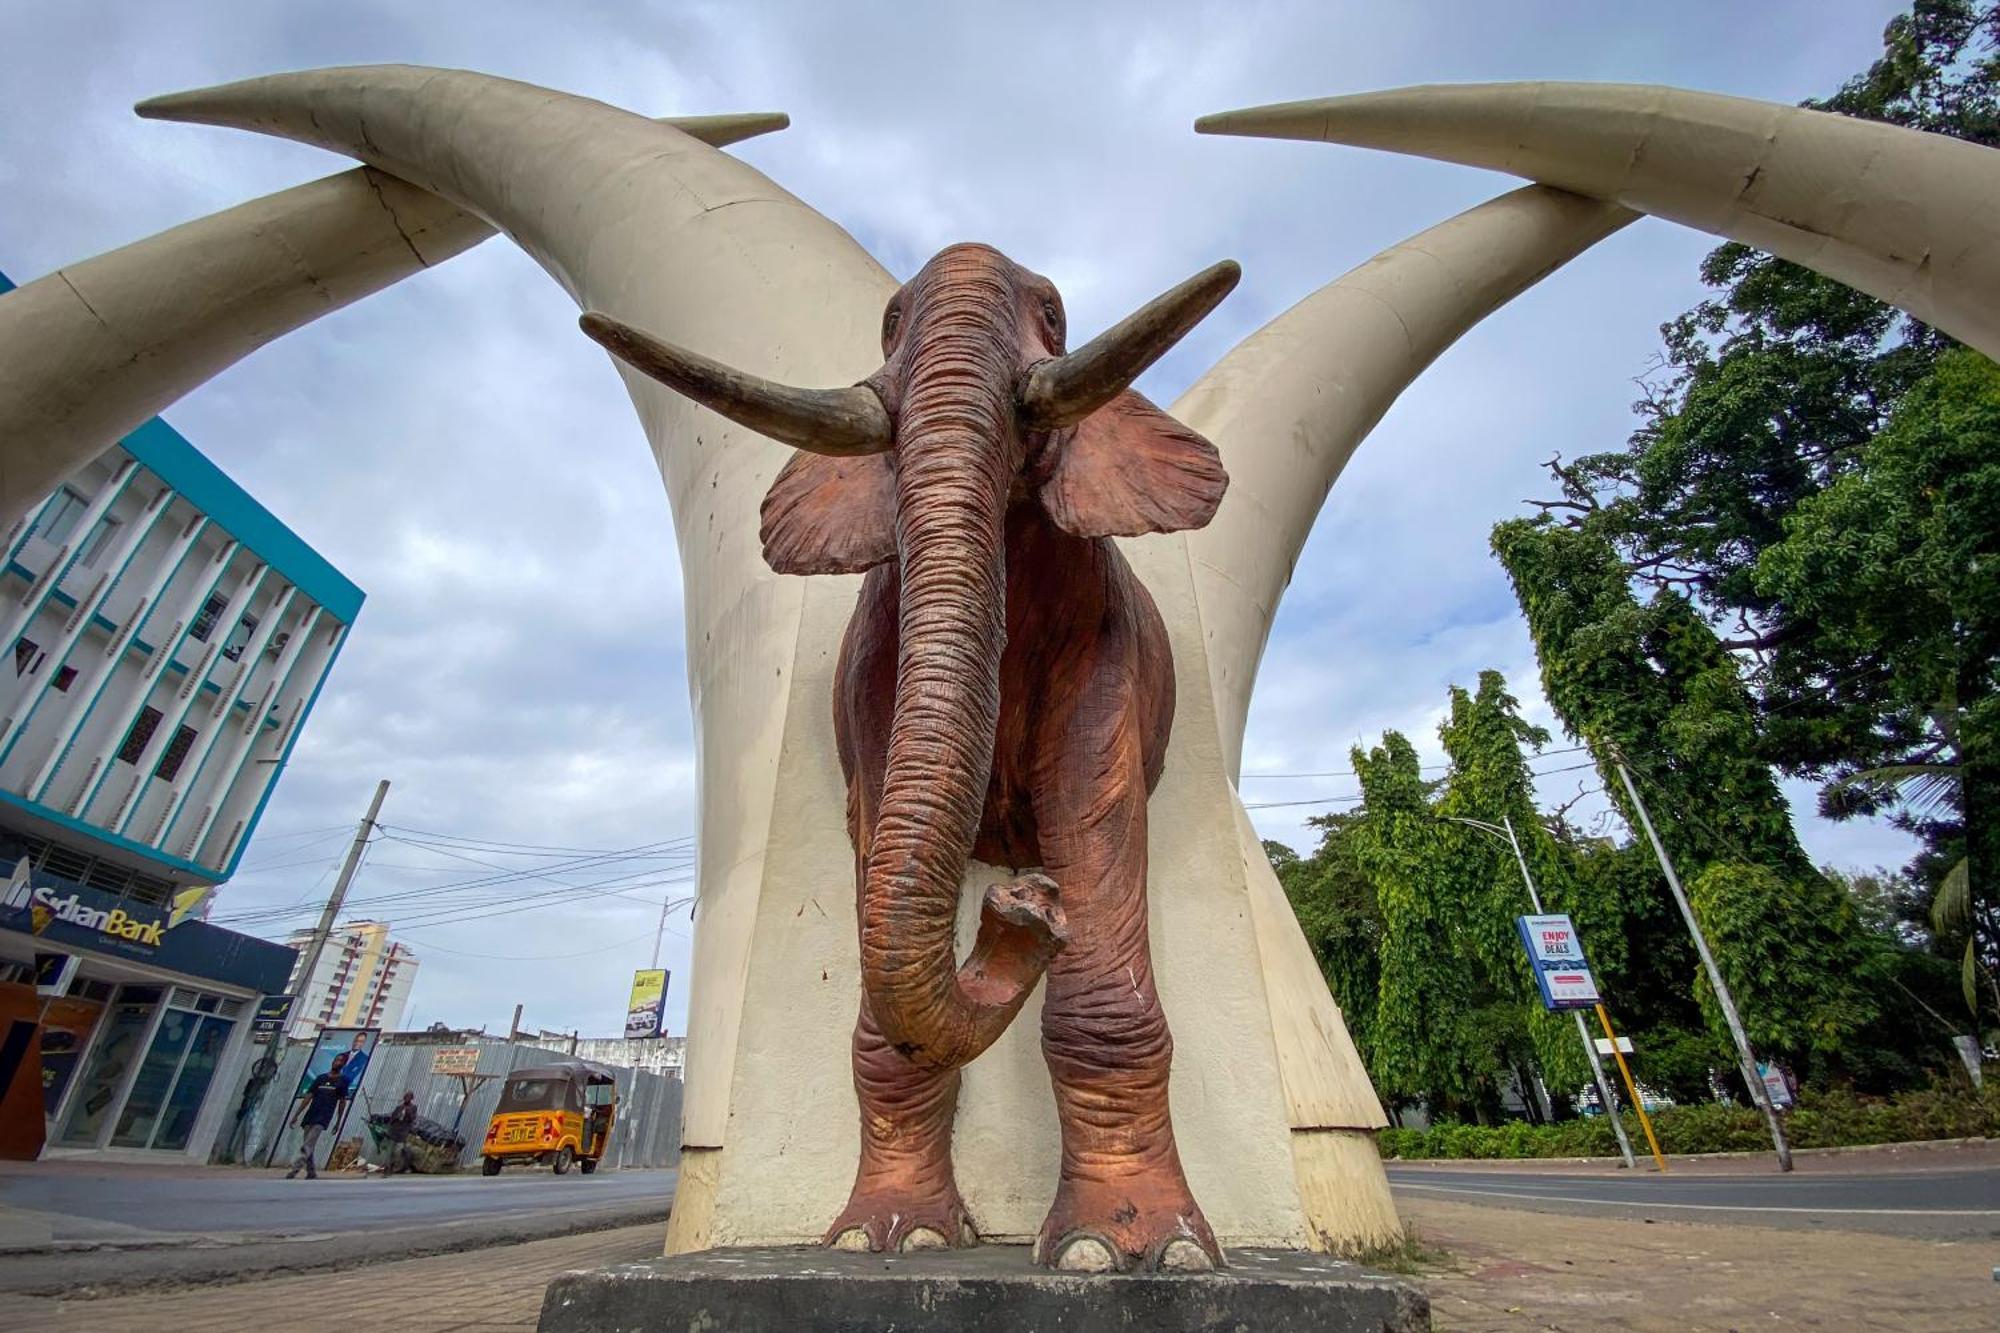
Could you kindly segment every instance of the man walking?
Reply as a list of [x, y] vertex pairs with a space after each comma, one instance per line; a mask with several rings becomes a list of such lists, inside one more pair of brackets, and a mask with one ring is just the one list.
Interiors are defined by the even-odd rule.
[[415, 1173], [414, 1154], [407, 1141], [417, 1115], [413, 1092], [406, 1090], [400, 1102], [387, 1116], [385, 1130], [390, 1147], [387, 1174], [393, 1175], [400, 1171]]
[[346, 1084], [342, 1076], [346, 1055], [342, 1053], [336, 1057], [330, 1069], [313, 1080], [305, 1092], [306, 1107], [301, 1120], [303, 1138], [300, 1154], [287, 1174], [286, 1179], [296, 1178], [302, 1168], [309, 1179], [317, 1179], [317, 1172], [314, 1159], [317, 1143], [325, 1129], [332, 1124], [338, 1106], [345, 1092]]

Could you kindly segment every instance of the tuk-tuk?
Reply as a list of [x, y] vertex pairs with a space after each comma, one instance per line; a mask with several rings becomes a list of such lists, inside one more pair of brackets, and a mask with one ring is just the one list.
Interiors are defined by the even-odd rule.
[[614, 1071], [589, 1061], [574, 1060], [513, 1070], [506, 1077], [498, 1103], [488, 1125], [483, 1146], [482, 1173], [496, 1176], [505, 1165], [527, 1163], [548, 1165], [560, 1176], [575, 1162], [585, 1174], [593, 1173], [602, 1157], [615, 1121], [617, 1099]]

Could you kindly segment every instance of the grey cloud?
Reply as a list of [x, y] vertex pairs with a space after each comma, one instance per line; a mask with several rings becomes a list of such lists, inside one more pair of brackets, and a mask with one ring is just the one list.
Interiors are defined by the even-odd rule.
[[[343, 165], [331, 155], [250, 135], [136, 121], [128, 107], [143, 96], [288, 68], [384, 60], [471, 67], [598, 97], [649, 114], [782, 108], [795, 128], [736, 150], [852, 233], [904, 277], [944, 243], [985, 238], [1059, 281], [1078, 334], [1093, 332], [1184, 275], [1225, 255], [1244, 262], [1244, 286], [1144, 383], [1166, 402], [1241, 336], [1376, 250], [1511, 186], [1504, 178], [1382, 154], [1193, 136], [1193, 117], [1232, 106], [1429, 80], [1548, 77], [1672, 82], [1788, 101], [1827, 90], [1868, 60], [1894, 3], [1687, 4], [1666, 12], [1528, 4], [1438, 7], [1292, 3], [933, 6], [525, 4], [0, 4], [11, 76], [0, 88], [0, 188], [9, 200], [0, 263], [18, 279]], [[375, 777], [392, 776], [391, 823], [501, 841], [619, 849], [692, 834], [695, 804], [677, 563], [660, 482], [617, 380], [554, 285], [502, 239], [269, 347], [172, 408], [169, 419], [370, 592], [370, 601], [269, 811], [251, 863], [319, 862], [244, 875], [223, 893], [220, 912], [268, 909], [320, 894], [341, 839], [283, 838], [355, 819]], [[1692, 302], [1703, 238], [1649, 222], [1616, 237], [1478, 329], [1428, 373], [1353, 461], [1305, 553], [1272, 638], [1246, 745], [1251, 770], [1346, 769], [1348, 745], [1400, 726], [1433, 758], [1445, 687], [1500, 666], [1539, 720], [1548, 721], [1506, 582], [1485, 552], [1485, 530], [1541, 488], [1540, 459], [1612, 445], [1629, 430], [1630, 381], [1657, 348], [1656, 324]], [[414, 931], [424, 964], [409, 1020], [502, 1023], [524, 1001], [530, 1024], [614, 1031], [624, 1008], [623, 970], [646, 963], [659, 898], [591, 897], [570, 906]], [[470, 877], [479, 867], [385, 842], [357, 884], [357, 900]], [[1807, 823], [1810, 845], [1849, 862], [1901, 861], [1896, 834]], [[675, 1030], [685, 1023], [686, 913], [665, 942]], [[1334, 781], [1245, 780], [1253, 802], [1352, 791]], [[558, 889], [544, 882], [459, 894], [493, 911]], [[1258, 812], [1266, 833], [1305, 844], [1301, 808]], [[512, 959], [580, 953], [546, 968]]]

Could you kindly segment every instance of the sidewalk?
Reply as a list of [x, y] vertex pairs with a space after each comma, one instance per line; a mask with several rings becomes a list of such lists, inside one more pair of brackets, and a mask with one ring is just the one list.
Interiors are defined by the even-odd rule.
[[1398, 1206], [1425, 1248], [1445, 1251], [1441, 1263], [1415, 1275], [1430, 1291], [1437, 1330], [1635, 1330], [1641, 1333], [1712, 1333], [1742, 1329], [1893, 1329], [1943, 1333], [2000, 1328], [2000, 1286], [1990, 1275], [2000, 1252], [1992, 1243], [1924, 1241], [1838, 1231], [1807, 1231], [1563, 1216], [1449, 1202], [1402, 1199]]
[[544, 1289], [553, 1275], [570, 1269], [653, 1257], [663, 1249], [664, 1226], [653, 1223], [496, 1249], [377, 1264], [354, 1269], [90, 1300], [9, 1296], [0, 1305], [0, 1331], [75, 1333], [157, 1333], [159, 1329], [198, 1328], [204, 1333], [263, 1333], [280, 1327], [290, 1333], [353, 1333], [358, 1329], [419, 1330], [423, 1333], [532, 1328], [538, 1319]]
[[[1793, 1156], [1795, 1174], [1886, 1172], [1947, 1170], [2000, 1165], [2000, 1141], [1989, 1139], [1952, 1139], [1824, 1149], [1794, 1149]], [[1385, 1165], [1393, 1172], [1397, 1167], [1504, 1172], [1542, 1172], [1566, 1175], [1620, 1175], [1628, 1170], [1617, 1156], [1580, 1158], [1386, 1158]], [[1739, 1175], [1775, 1172], [1775, 1154], [1763, 1151], [1741, 1153], [1667, 1154], [1671, 1175]], [[1649, 1174], [1656, 1169], [1642, 1142], [1637, 1145], [1637, 1171]]]

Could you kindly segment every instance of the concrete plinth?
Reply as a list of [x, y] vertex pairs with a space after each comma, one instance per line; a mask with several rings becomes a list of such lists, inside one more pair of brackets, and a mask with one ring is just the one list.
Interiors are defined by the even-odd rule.
[[542, 1333], [590, 1333], [642, 1329], [664, 1333], [757, 1333], [778, 1328], [804, 1333], [962, 1333], [1053, 1333], [1070, 1330], [1146, 1330], [1157, 1333], [1256, 1329], [1263, 1333], [1413, 1333], [1431, 1328], [1429, 1300], [1416, 1285], [1318, 1254], [1275, 1250], [1232, 1250], [1230, 1268], [1216, 1274], [1101, 1276], [1054, 1273], [1031, 1266], [1024, 1246], [984, 1246], [972, 1250], [884, 1256], [790, 1247], [716, 1250], [564, 1274], [549, 1285], [539, 1326]]

